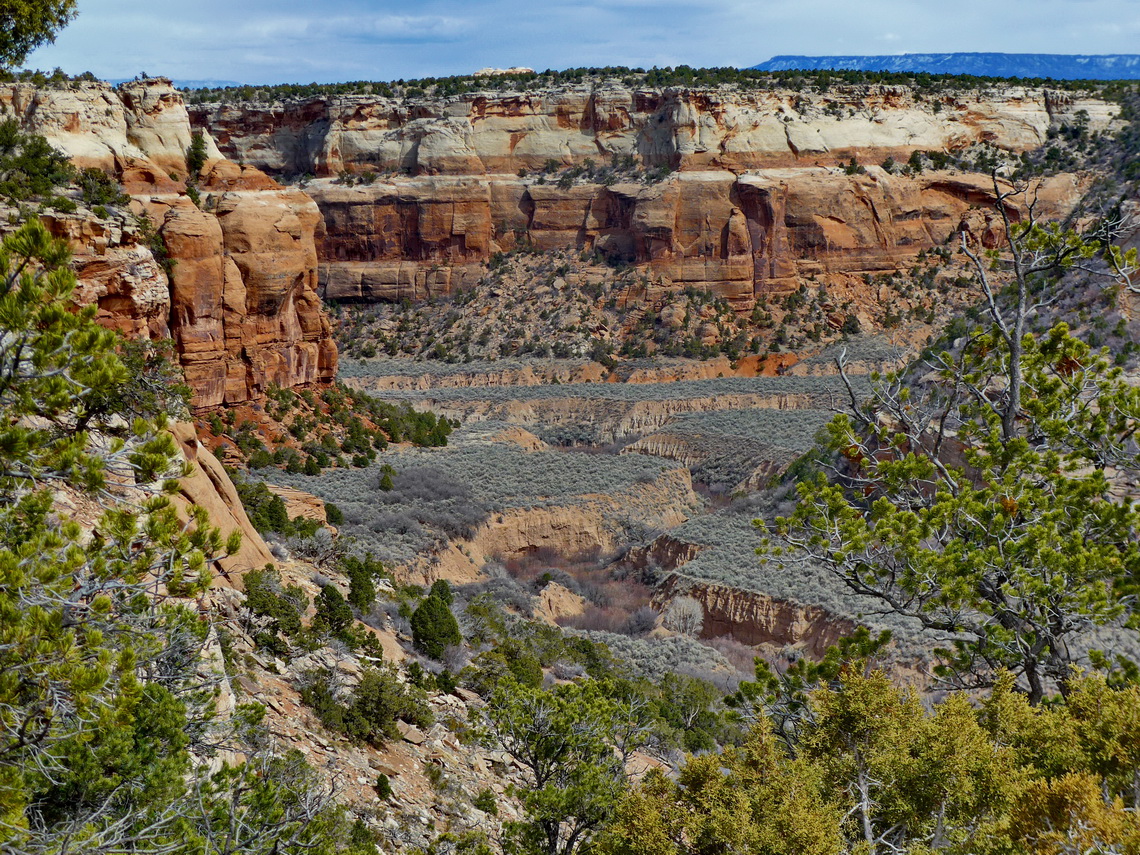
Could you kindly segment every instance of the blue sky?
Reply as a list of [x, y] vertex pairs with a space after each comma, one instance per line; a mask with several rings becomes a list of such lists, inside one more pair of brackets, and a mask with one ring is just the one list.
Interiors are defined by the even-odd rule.
[[80, 15], [53, 44], [36, 51], [28, 65], [48, 69], [59, 66], [71, 74], [89, 70], [106, 79], [129, 78], [141, 72], [184, 80], [226, 80], [257, 83], [395, 79], [468, 73], [481, 67], [523, 65], [540, 69], [579, 66], [753, 65], [777, 54], [866, 54], [967, 51], [1086, 53], [1140, 53], [1140, 0], [865, 0], [580, 0], [423, 0], [419, 2], [376, 0], [79, 0]]

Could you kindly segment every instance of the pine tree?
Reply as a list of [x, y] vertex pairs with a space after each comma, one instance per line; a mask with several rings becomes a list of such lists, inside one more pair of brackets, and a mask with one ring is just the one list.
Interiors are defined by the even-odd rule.
[[[1042, 336], [1031, 333], [1033, 314], [1050, 303], [1057, 272], [1090, 264], [1100, 245], [1053, 225], [1011, 221], [1011, 193], [996, 190], [1007, 237], [1006, 251], [977, 254], [963, 236], [963, 252], [972, 264], [987, 316], [957, 351], [926, 354], [921, 383], [902, 372], [876, 378], [868, 402], [851, 395], [851, 413], [838, 416], [825, 430], [826, 471], [800, 483], [796, 510], [773, 527], [787, 561], [810, 561], [826, 567], [851, 588], [952, 643], [941, 655], [940, 675], [960, 686], [989, 686], [1004, 668], [1016, 674], [1035, 704], [1057, 688], [1063, 692], [1078, 654], [1075, 638], [1092, 627], [1122, 621], [1134, 628], [1140, 624], [1133, 597], [1140, 575], [1140, 508], [1117, 499], [1112, 478], [1140, 471], [1140, 450], [1132, 439], [1140, 422], [1140, 390], [1128, 383], [1107, 356], [1073, 337], [1062, 322]], [[1137, 255], [1108, 249], [1107, 264], [1095, 269], [1124, 283]], [[1003, 258], [1013, 271], [1013, 282], [1003, 291], [991, 277]]]
[[459, 644], [462, 640], [458, 624], [447, 603], [440, 596], [430, 595], [420, 603], [411, 616], [413, 643], [417, 650], [434, 659], [441, 660], [447, 647]]

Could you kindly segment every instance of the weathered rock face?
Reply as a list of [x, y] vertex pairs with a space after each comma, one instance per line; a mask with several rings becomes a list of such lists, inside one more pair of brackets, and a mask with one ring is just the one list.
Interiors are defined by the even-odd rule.
[[159, 230], [174, 266], [168, 277], [131, 223], [81, 216], [52, 218], [49, 227], [72, 244], [79, 281], [79, 301], [99, 305], [101, 321], [130, 335], [174, 339], [197, 409], [259, 400], [268, 384], [295, 387], [331, 382], [336, 376], [337, 352], [317, 294], [316, 234], [322, 218], [314, 202], [301, 191], [284, 189], [262, 172], [222, 160], [211, 140], [207, 140], [208, 165], [202, 177], [204, 211], [178, 192], [186, 175], [186, 152], [193, 136], [183, 98], [165, 79], [148, 79], [112, 89], [104, 84], [83, 83], [66, 90], [39, 90], [18, 84], [0, 88], [0, 102], [15, 111], [28, 129], [43, 135], [81, 166], [99, 168], [118, 176]]
[[315, 293], [316, 257], [313, 237], [318, 215], [315, 205], [301, 192], [280, 190], [257, 192], [227, 192], [217, 199], [212, 213], [201, 211], [185, 197], [156, 197], [146, 202], [152, 217], [161, 224], [160, 231], [175, 262], [171, 285], [171, 330], [198, 408], [258, 400], [270, 384], [291, 387], [327, 383], [335, 379], [337, 356], [329, 322]]
[[[1017, 153], [1043, 145], [1050, 127], [1085, 110], [1091, 130], [1108, 128], [1118, 108], [1103, 101], [1024, 87], [925, 98], [904, 86], [837, 87], [828, 92], [630, 89], [612, 85], [509, 94], [470, 94], [446, 99], [392, 100], [361, 95], [270, 104], [198, 105], [191, 108], [192, 122], [210, 131], [227, 157], [279, 174], [398, 173], [366, 186], [347, 187], [325, 178], [307, 185], [325, 219], [319, 246], [323, 294], [337, 300], [390, 301], [441, 296], [476, 282], [489, 256], [524, 243], [542, 249], [598, 251], [613, 263], [639, 265], [669, 287], [710, 289], [746, 312], [759, 294], [795, 287], [798, 277], [891, 270], [911, 265], [916, 254], [946, 241], [973, 206], [988, 206], [993, 196], [988, 177], [943, 173], [904, 178], [871, 166], [865, 174], [850, 175], [834, 167], [855, 157], [865, 165], [907, 159], [915, 150], [960, 150], [982, 143]], [[649, 167], [675, 168], [678, 173], [660, 183], [570, 184], [523, 176], [552, 164], [562, 167], [609, 161], [614, 156]], [[1075, 179], [1064, 175], [1044, 191], [1053, 207], [1045, 215], [1066, 215], [1081, 193]], [[988, 223], [965, 223], [994, 239]]]
[[1017, 86], [980, 93], [954, 93], [924, 100], [908, 87], [882, 86], [835, 87], [823, 94], [788, 90], [738, 91], [670, 89], [662, 90], [583, 85], [525, 93], [471, 93], [456, 97], [400, 100], [361, 95], [282, 102], [192, 106], [194, 125], [208, 127], [227, 157], [274, 173], [332, 175], [342, 171], [391, 170], [415, 173], [465, 175], [540, 169], [551, 159], [565, 166], [622, 155], [634, 155], [647, 165], [696, 170], [712, 168], [737, 171], [778, 166], [839, 163], [852, 156], [907, 158], [913, 150], [955, 150], [983, 141], [1017, 152], [1041, 145], [1052, 122], [1087, 111], [1092, 131], [1105, 127], [1118, 108], [1103, 101]]
[[[70, 156], [77, 166], [98, 168], [120, 178], [128, 193], [174, 192], [182, 188], [187, 173], [186, 154], [193, 133], [181, 94], [164, 77], [128, 82], [115, 89], [102, 82], [77, 82], [64, 89], [39, 88], [21, 83], [0, 85], [0, 105], [21, 121], [25, 129], [41, 135]], [[209, 159], [222, 158], [212, 140], [206, 139]]]
[[167, 276], [149, 248], [140, 244], [138, 230], [116, 218], [46, 214], [40, 217], [53, 235], [68, 242], [73, 251], [73, 265], [79, 278], [75, 301], [82, 305], [97, 305], [99, 323], [134, 338], [170, 339], [171, 292]]
[[[329, 298], [379, 300], [427, 297], [457, 289], [481, 272], [472, 264], [524, 241], [540, 249], [574, 248], [600, 252], [616, 263], [644, 265], [657, 277], [677, 285], [710, 289], [747, 309], [757, 294], [786, 288], [797, 277], [824, 273], [884, 271], [908, 264], [917, 252], [943, 244], [960, 226], [964, 213], [988, 200], [992, 191], [982, 176], [935, 174], [905, 179], [873, 167], [864, 175], [849, 176], [834, 169], [770, 169], [737, 177], [725, 171], [681, 173], [657, 185], [585, 185], [565, 189], [512, 178], [421, 178], [354, 189], [319, 181], [309, 189], [324, 213], [325, 230], [321, 245], [323, 287]], [[1054, 179], [1046, 193], [1060, 215], [1078, 198], [1078, 187], [1071, 176]]]
[[[424, 298], [450, 293], [477, 280], [491, 254], [525, 243], [543, 250], [571, 248], [604, 254], [612, 263], [642, 265], [656, 278], [677, 287], [692, 286], [713, 291], [743, 310], [751, 308], [757, 295], [791, 288], [799, 277], [819, 274], [878, 272], [909, 265], [917, 253], [942, 244], [962, 226], [967, 213], [976, 220], [965, 224], [988, 235], [985, 213], [971, 210], [993, 198], [991, 180], [981, 175], [930, 173], [911, 178], [890, 174], [875, 166], [856, 176], [832, 168], [767, 169], [738, 176], [726, 171], [682, 172], [658, 184], [581, 185], [563, 188], [508, 176], [399, 178], [367, 186], [347, 187], [324, 180], [307, 187], [323, 213], [324, 229], [320, 238], [321, 288], [329, 299], [375, 301]], [[1080, 196], [1080, 185], [1072, 175], [1050, 179], [1040, 195], [1043, 215], [1065, 215]]]
[[509, 509], [495, 515], [478, 529], [471, 538], [461, 544], [453, 543], [433, 557], [395, 570], [400, 580], [422, 584], [441, 578], [467, 583], [479, 578], [483, 566], [490, 560], [516, 560], [544, 549], [566, 556], [611, 552], [621, 547], [627, 537], [626, 527], [633, 523], [651, 530], [672, 528], [684, 522], [700, 505], [687, 469], [678, 468], [663, 471], [656, 478], [612, 493], [580, 496], [565, 504]]
[[274, 563], [274, 558], [261, 536], [250, 522], [231, 480], [217, 459], [198, 442], [192, 424], [181, 423], [172, 426], [172, 433], [185, 459], [195, 465], [192, 474], [180, 480], [176, 503], [185, 513], [192, 506], [202, 507], [208, 511], [211, 524], [219, 528], [224, 539], [234, 530], [241, 531], [242, 543], [239, 552], [218, 560], [223, 575], [217, 584], [232, 584], [247, 571], [264, 567], [268, 563]]
[[[610, 400], [578, 396], [568, 389], [565, 396], [536, 398], [506, 399], [490, 393], [484, 400], [477, 396], [459, 399], [444, 395], [419, 399], [421, 404], [437, 414], [466, 422], [492, 420], [532, 429], [561, 430], [581, 436], [588, 444], [603, 445], [634, 437], [642, 437], [667, 427], [674, 419], [685, 415], [747, 409], [798, 410], [829, 406], [834, 399], [831, 391], [805, 392], [711, 392], [701, 396], [652, 398], [649, 394], [642, 400]], [[394, 388], [384, 383], [374, 386], [368, 378], [348, 378], [344, 382], [349, 386], [367, 392]]]
[[701, 603], [704, 613], [702, 636], [709, 638], [729, 635], [747, 645], [770, 644], [779, 646], [796, 645], [816, 657], [822, 656], [830, 646], [854, 632], [857, 626], [854, 622], [832, 614], [819, 607], [804, 605], [726, 586], [688, 580], [673, 574], [657, 589], [654, 602], [663, 604], [678, 596], [689, 596]]

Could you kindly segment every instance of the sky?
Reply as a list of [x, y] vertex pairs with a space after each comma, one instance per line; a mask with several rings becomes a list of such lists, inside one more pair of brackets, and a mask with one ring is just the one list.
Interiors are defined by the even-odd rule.
[[26, 65], [49, 70], [57, 66], [73, 75], [89, 70], [102, 79], [127, 79], [142, 73], [185, 81], [215, 80], [257, 84], [385, 80], [466, 74], [483, 67], [529, 66], [538, 70], [588, 66], [750, 66], [779, 54], [880, 54], [985, 51], [1021, 53], [1140, 53], [1140, 0], [855, 0], [418, 0], [79, 0], [79, 17], [50, 44], [35, 51]]

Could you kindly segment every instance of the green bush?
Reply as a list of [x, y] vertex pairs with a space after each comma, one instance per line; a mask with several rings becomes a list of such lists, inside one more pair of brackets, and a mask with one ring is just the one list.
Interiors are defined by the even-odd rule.
[[325, 632], [334, 636], [343, 638], [354, 621], [351, 607], [333, 584], [326, 584], [315, 599], [316, 613], [313, 620], [313, 628], [318, 631]]
[[65, 155], [53, 148], [43, 137], [22, 132], [18, 119], [7, 119], [0, 123], [0, 196], [12, 203], [50, 195], [55, 188], [68, 185], [75, 176], [74, 169]]
[[[248, 516], [255, 529], [262, 534], [273, 532], [288, 537], [311, 537], [321, 526], [319, 521], [298, 516], [290, 519], [283, 500], [269, 490], [264, 482], [249, 482], [235, 475], [232, 480]], [[266, 450], [262, 449], [253, 453], [250, 458], [250, 468], [265, 468], [273, 459]]]
[[303, 627], [301, 618], [308, 606], [308, 598], [299, 587], [290, 587], [282, 589], [279, 576], [276, 571], [270, 567], [261, 571], [249, 571], [242, 580], [246, 595], [246, 607], [255, 615], [270, 618], [272, 622], [264, 631], [257, 633], [254, 640], [257, 645], [282, 656], [288, 656], [288, 645], [280, 636], [295, 637], [301, 633]]
[[379, 799], [383, 801], [392, 797], [393, 793], [389, 777], [384, 773], [379, 773], [374, 788]]
[[447, 647], [460, 644], [461, 638], [458, 624], [447, 603], [433, 594], [424, 599], [412, 614], [411, 619], [414, 646], [417, 650], [434, 659], [441, 659]]
[[497, 801], [493, 790], [488, 788], [482, 790], [477, 794], [472, 803], [475, 808], [483, 812], [493, 816], [498, 816], [498, 810]]
[[436, 597], [450, 607], [453, 602], [453, 594], [449, 582], [444, 579], [438, 579], [432, 585], [429, 591], [428, 597]]
[[76, 183], [80, 190], [84, 203], [94, 208], [100, 206], [126, 206], [131, 199], [122, 190], [119, 183], [98, 168], [84, 168], [77, 177]]
[[365, 671], [355, 692], [344, 702], [338, 700], [332, 690], [333, 675], [327, 670], [308, 674], [308, 683], [301, 691], [302, 701], [312, 708], [327, 729], [344, 735], [356, 742], [366, 742], [378, 746], [399, 735], [394, 722], [401, 720], [422, 727], [430, 726], [432, 718], [424, 693], [415, 687], [401, 683], [393, 665], [386, 663], [380, 667]]
[[371, 608], [376, 596], [375, 580], [385, 575], [383, 564], [375, 559], [369, 552], [362, 560], [349, 555], [341, 561], [341, 569], [349, 579], [350, 586], [348, 600], [351, 605], [363, 612]]
[[207, 149], [204, 134], [200, 131], [194, 131], [191, 143], [187, 150], [186, 161], [189, 174], [188, 179], [192, 182], [197, 180], [207, 161]]

